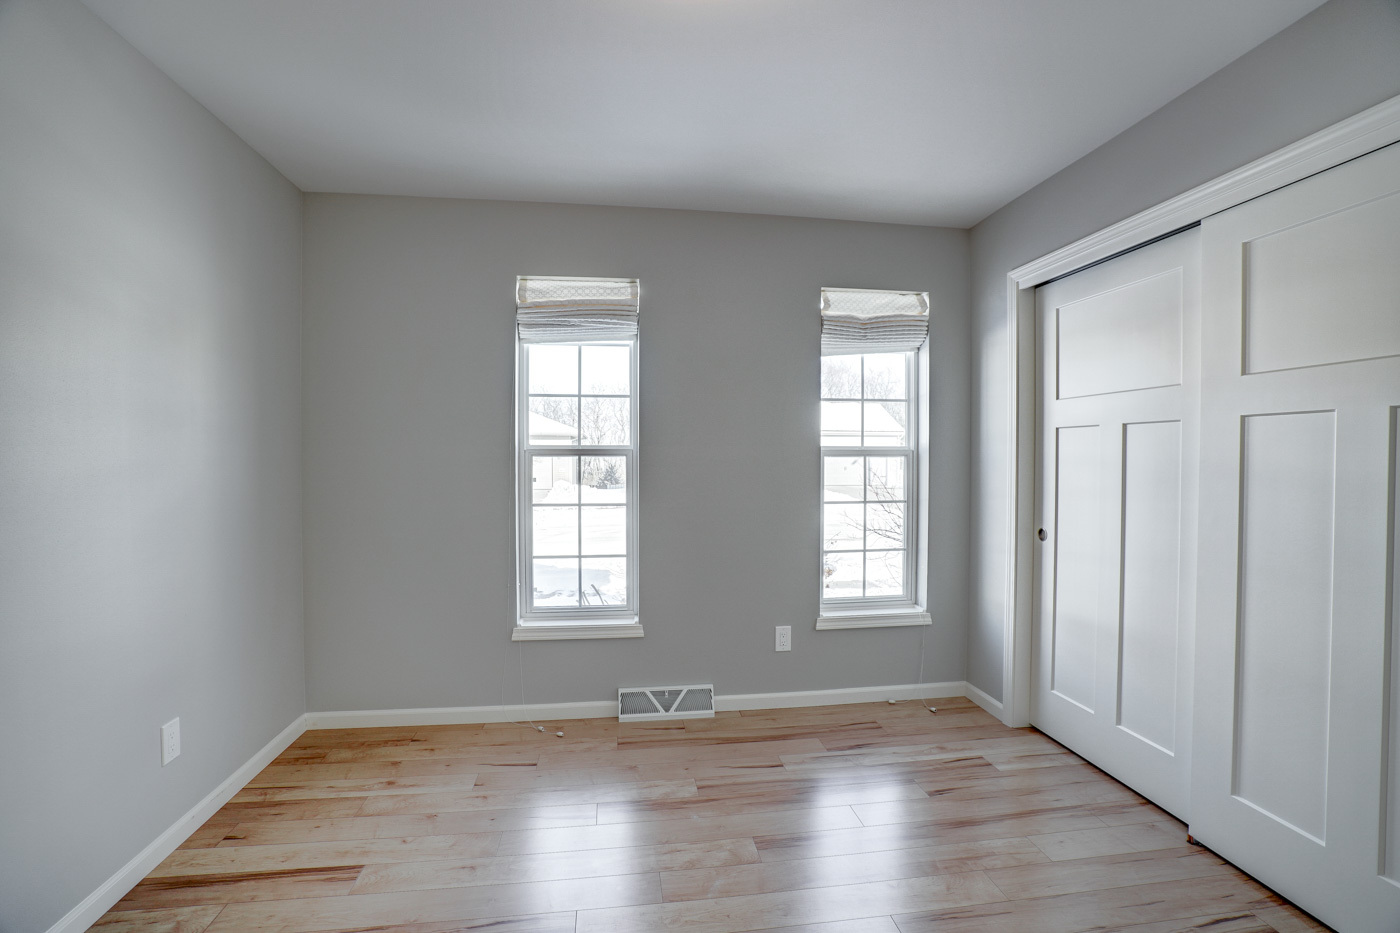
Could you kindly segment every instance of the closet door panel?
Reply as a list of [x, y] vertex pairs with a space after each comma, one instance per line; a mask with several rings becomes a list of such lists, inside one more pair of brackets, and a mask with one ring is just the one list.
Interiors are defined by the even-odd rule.
[[1033, 724], [1182, 819], [1189, 815], [1193, 638], [1195, 481], [1196, 432], [1199, 326], [1198, 232], [1190, 229], [1037, 289], [1037, 338], [1039, 369], [1037, 525], [1045, 531], [1036, 545], [1037, 600], [1034, 631]]
[[1120, 626], [1119, 703], [1118, 727], [1173, 755], [1177, 746], [1177, 655], [1181, 639], [1180, 570], [1182, 543], [1182, 442], [1180, 421], [1126, 424], [1124, 439], [1122, 601]]
[[1241, 482], [1240, 583], [1234, 795], [1318, 843], [1325, 839], [1332, 625], [1335, 423], [1331, 411], [1245, 417]]
[[1394, 145], [1216, 215], [1202, 223], [1202, 383], [1198, 587], [1191, 829], [1196, 838], [1338, 929], [1394, 933], [1400, 908], [1394, 849], [1396, 703], [1394, 695], [1395, 415], [1400, 393], [1400, 148]]

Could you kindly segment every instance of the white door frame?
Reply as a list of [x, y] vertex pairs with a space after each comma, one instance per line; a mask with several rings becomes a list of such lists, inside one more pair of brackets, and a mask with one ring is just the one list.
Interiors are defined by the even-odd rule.
[[1008, 726], [1029, 726], [1031, 702], [1031, 648], [1033, 593], [1033, 531], [1035, 472], [1036, 370], [1034, 330], [1035, 288], [1045, 282], [1175, 232], [1246, 201], [1400, 140], [1400, 98], [1400, 94], [1352, 117], [1011, 271], [1007, 276], [1009, 448], [1006, 500], [1008, 505], [1004, 629], [1003, 688], [1000, 717]]

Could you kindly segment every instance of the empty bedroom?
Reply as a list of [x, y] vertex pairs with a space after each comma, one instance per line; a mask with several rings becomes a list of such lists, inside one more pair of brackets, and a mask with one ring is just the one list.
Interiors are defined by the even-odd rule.
[[0, 933], [468, 933], [1400, 932], [1400, 0], [0, 0]]

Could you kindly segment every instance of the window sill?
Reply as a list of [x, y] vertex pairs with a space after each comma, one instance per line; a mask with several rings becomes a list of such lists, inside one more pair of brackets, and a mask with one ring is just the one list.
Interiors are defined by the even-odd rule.
[[816, 630], [859, 629], [932, 625], [931, 614], [916, 607], [905, 607], [900, 609], [882, 610], [863, 609], [844, 612], [839, 611], [820, 614], [816, 622]]
[[644, 636], [643, 628], [637, 617], [632, 619], [609, 622], [590, 621], [569, 623], [523, 623], [518, 621], [512, 632], [512, 641], [594, 639], [631, 638]]

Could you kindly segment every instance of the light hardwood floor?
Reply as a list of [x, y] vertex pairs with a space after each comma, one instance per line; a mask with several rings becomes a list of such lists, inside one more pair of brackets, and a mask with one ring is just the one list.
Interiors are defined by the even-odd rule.
[[1094, 931], [1256, 933], [1325, 929], [1209, 851], [1186, 844], [1184, 825], [1036, 731], [1008, 729], [964, 698], [934, 700], [936, 715], [917, 702], [719, 714], [715, 719], [621, 725], [612, 719], [547, 723], [547, 734], [508, 724], [308, 731], [98, 922], [99, 931], [331, 931], [549, 933], [739, 933], [959, 933], [963, 931]]

